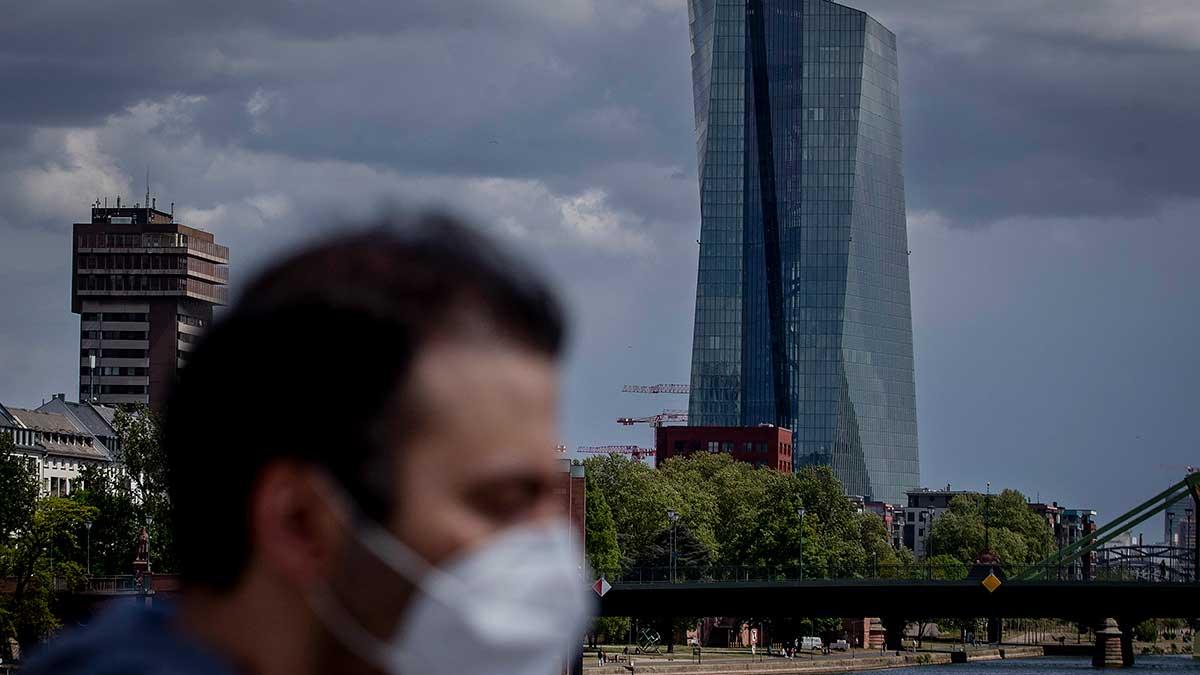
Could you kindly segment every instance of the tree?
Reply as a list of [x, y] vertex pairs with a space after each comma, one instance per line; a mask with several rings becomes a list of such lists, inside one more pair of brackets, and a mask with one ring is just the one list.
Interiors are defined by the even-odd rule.
[[616, 454], [591, 458], [585, 461], [585, 480], [595, 483], [598, 490], [604, 495], [613, 519], [621, 558], [621, 569], [631, 569], [653, 544], [654, 539], [666, 525], [667, 498], [657, 487], [653, 469], [640, 462], [635, 462]]
[[740, 538], [757, 526], [761, 505], [766, 496], [767, 470], [754, 468], [723, 453], [701, 453], [686, 457], [673, 457], [663, 462], [656, 476], [671, 505], [680, 515], [679, 524], [707, 548], [714, 563], [723, 566], [743, 564], [738, 555], [741, 547]]
[[[797, 575], [802, 561], [806, 578], [864, 576], [875, 573], [875, 563], [881, 574], [911, 571], [915, 567], [910, 552], [895, 553], [879, 516], [855, 512], [830, 468], [808, 467], [796, 474], [783, 474], [737, 461], [725, 453], [696, 453], [690, 456], [668, 458], [657, 470], [616, 454], [586, 460], [589, 559], [598, 570], [611, 560], [608, 518], [614, 528], [621, 571], [627, 574], [642, 566], [665, 580], [670, 565], [671, 533], [668, 509], [679, 515], [673, 530], [677, 577], [707, 574], [717, 578], [747, 574]], [[797, 618], [770, 620], [742, 616], [741, 621], [772, 624], [780, 636], [823, 635], [839, 629], [838, 620]], [[660, 630], [695, 625], [691, 618], [657, 619]], [[596, 631], [609, 627], [598, 621]], [[803, 523], [797, 512], [805, 508]]]
[[16, 448], [11, 436], [0, 432], [0, 535], [4, 535], [4, 541], [28, 529], [31, 523], [40, 489], [38, 477], [30, 463], [26, 458], [16, 453]]
[[[803, 573], [808, 578], [861, 576], [866, 571], [870, 561], [863, 539], [864, 535], [862, 517], [856, 514], [842, 492], [841, 484], [827, 467], [808, 467], [795, 474], [783, 474], [762, 470], [759, 476], [766, 486], [752, 525], [741, 531], [733, 547], [735, 558], [748, 565], [776, 570], [787, 575], [799, 573], [803, 557]], [[881, 551], [888, 546], [886, 534], [881, 526], [873, 532], [879, 539], [868, 548]], [[798, 514], [801, 507], [806, 512], [802, 519]], [[865, 535], [870, 536], [873, 530], [868, 529]]]
[[13, 592], [1, 600], [3, 624], [0, 628], [4, 644], [14, 637], [24, 651], [48, 635], [60, 623], [50, 610], [56, 579], [65, 580], [68, 588], [75, 587], [82, 579], [84, 571], [78, 561], [80, 554], [79, 540], [84, 523], [96, 518], [96, 509], [66, 498], [46, 497], [39, 500], [27, 529], [19, 533], [3, 551], [2, 561], [5, 574], [15, 578]]
[[878, 577], [882, 575], [883, 570], [896, 567], [899, 561], [897, 554], [891, 543], [891, 535], [887, 530], [883, 519], [875, 513], [865, 512], [858, 517], [859, 542], [867, 558], [863, 576], [868, 577]]
[[613, 575], [619, 571], [621, 559], [615, 524], [604, 493], [598, 488], [595, 481], [587, 480], [585, 490], [585, 521], [586, 525], [585, 548], [589, 564], [594, 572], [599, 575]]
[[146, 524], [150, 537], [150, 557], [156, 569], [169, 570], [178, 568], [171, 523], [171, 511], [168, 492], [167, 463], [158, 418], [148, 407], [140, 405], [118, 409], [112, 423], [120, 439], [116, 458], [123, 473], [115, 484], [118, 489], [127, 490], [133, 508], [132, 513], [137, 530]]
[[127, 574], [131, 572], [135, 553], [137, 536], [144, 521], [141, 510], [135, 502], [131, 491], [120, 478], [100, 468], [90, 467], [81, 471], [83, 489], [75, 490], [71, 495], [71, 499], [81, 504], [95, 508], [97, 513], [90, 532], [85, 538], [85, 545], [90, 545], [90, 551], [85, 551], [85, 562], [90, 558], [90, 573], [99, 576]]
[[[713, 573], [798, 575], [802, 561], [805, 577], [850, 577], [874, 574], [873, 565], [892, 569], [899, 563], [881, 520], [873, 514], [857, 514], [843, 494], [841, 484], [828, 467], [809, 467], [795, 474], [782, 474], [736, 461], [725, 453], [697, 453], [689, 457], [672, 457], [657, 470], [614, 454], [585, 461], [589, 489], [601, 494], [613, 520], [623, 572], [638, 566], [669, 567], [670, 529], [667, 510], [678, 513], [675, 529], [676, 568], [690, 575], [711, 567]], [[602, 520], [588, 523], [589, 540], [599, 543], [607, 524]], [[805, 509], [801, 534], [800, 508]]]
[[931, 533], [937, 553], [946, 553], [965, 563], [975, 562], [988, 544], [1004, 565], [1034, 564], [1042, 560], [1052, 552], [1054, 544], [1052, 533], [1044, 520], [1030, 509], [1024, 496], [1016, 490], [1005, 490], [992, 498], [989, 506], [984, 495], [959, 495], [952, 500], [949, 509], [935, 520]]
[[643, 557], [636, 561], [635, 567], [655, 580], [667, 580], [671, 565], [671, 553], [675, 555], [675, 570], [679, 579], [694, 578], [709, 572], [712, 564], [712, 553], [683, 521], [676, 524], [672, 543], [672, 532], [670, 527], [665, 528], [658, 533], [650, 546], [643, 551]]
[[1156, 643], [1158, 639], [1159, 634], [1157, 622], [1153, 619], [1149, 619], [1136, 624], [1133, 629], [1134, 636], [1138, 641], [1145, 642]]

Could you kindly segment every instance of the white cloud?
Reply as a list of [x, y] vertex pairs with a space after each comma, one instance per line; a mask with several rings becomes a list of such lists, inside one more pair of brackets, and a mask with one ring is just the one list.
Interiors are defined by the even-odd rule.
[[918, 232], [925, 233], [940, 232], [949, 228], [950, 223], [946, 217], [941, 213], [935, 210], [909, 210], [907, 213], [907, 223], [909, 232], [914, 233]]
[[57, 157], [38, 166], [26, 169], [16, 169], [11, 175], [16, 188], [13, 197], [31, 216], [47, 218], [67, 218], [69, 213], [78, 212], [78, 204], [103, 196], [130, 193], [130, 178], [118, 168], [114, 159], [101, 150], [100, 131], [93, 129], [63, 129], [37, 131], [36, 145], [57, 147]]
[[278, 92], [268, 91], [260, 87], [256, 89], [247, 101], [246, 109], [251, 118], [251, 126], [254, 134], [266, 134], [269, 130], [268, 116], [281, 98]]
[[580, 194], [565, 198], [559, 198], [559, 208], [564, 223], [572, 233], [585, 243], [601, 248], [621, 250], [641, 251], [650, 248], [650, 243], [643, 233], [628, 227], [633, 216], [613, 210], [607, 203], [607, 197], [604, 191], [599, 189], [590, 189]]
[[[103, 195], [129, 194], [141, 186], [119, 169], [134, 155], [170, 158], [171, 174], [156, 183], [156, 193], [180, 195], [179, 221], [206, 229], [225, 239], [258, 230], [299, 234], [329, 224], [368, 216], [380, 203], [394, 203], [409, 208], [448, 208], [543, 249], [567, 248], [615, 253], [640, 253], [649, 249], [642, 218], [612, 206], [603, 185], [560, 193], [541, 180], [500, 177], [420, 175], [354, 162], [325, 159], [299, 159], [268, 152], [215, 144], [205, 138], [191, 122], [208, 104], [204, 97], [173, 97], [136, 104], [97, 128], [42, 132], [41, 149], [51, 159], [41, 168], [21, 172], [22, 187], [31, 206], [39, 206], [41, 214], [67, 222], [79, 213], [81, 202]], [[247, 112], [258, 117], [269, 111], [277, 98], [259, 89], [247, 103]], [[306, 222], [294, 222], [301, 213]]]

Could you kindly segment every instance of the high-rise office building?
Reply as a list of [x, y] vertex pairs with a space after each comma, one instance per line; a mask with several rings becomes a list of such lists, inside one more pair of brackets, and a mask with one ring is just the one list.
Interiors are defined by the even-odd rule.
[[93, 206], [90, 223], [76, 223], [73, 228], [72, 311], [81, 315], [79, 374], [79, 400], [111, 404], [142, 403], [160, 407], [179, 367], [184, 364], [201, 331], [212, 321], [214, 306], [227, 304], [229, 249], [215, 243], [213, 234], [174, 222], [173, 215], [150, 206], [120, 207]]
[[689, 0], [701, 205], [701, 229], [689, 423], [704, 426], [747, 426], [766, 422], [793, 430], [794, 465], [830, 464], [848, 493], [895, 504], [919, 484], [910, 296], [895, 35], [864, 13], [827, 0]]
[[1164, 513], [1164, 543], [1169, 546], [1175, 546], [1194, 551], [1196, 544], [1198, 516], [1196, 511], [1197, 503], [1189, 496], [1169, 506]]

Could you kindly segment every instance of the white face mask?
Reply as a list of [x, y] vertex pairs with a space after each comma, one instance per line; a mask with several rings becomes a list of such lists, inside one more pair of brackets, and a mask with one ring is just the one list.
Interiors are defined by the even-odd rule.
[[372, 555], [418, 588], [392, 637], [387, 641], [370, 634], [326, 588], [309, 597], [315, 613], [328, 630], [347, 648], [390, 675], [456, 674], [547, 675], [560, 672], [565, 660], [574, 656], [594, 609], [587, 587], [586, 564], [566, 523], [515, 527], [503, 532], [479, 548], [451, 560], [443, 567], [434, 567], [379, 525], [366, 521], [355, 530], [358, 539]]

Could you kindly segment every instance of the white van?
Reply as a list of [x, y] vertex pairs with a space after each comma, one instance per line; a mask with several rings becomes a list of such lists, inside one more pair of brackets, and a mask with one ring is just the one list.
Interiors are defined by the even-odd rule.
[[823, 641], [818, 637], [802, 637], [800, 641], [800, 650], [819, 650], [823, 649]]

